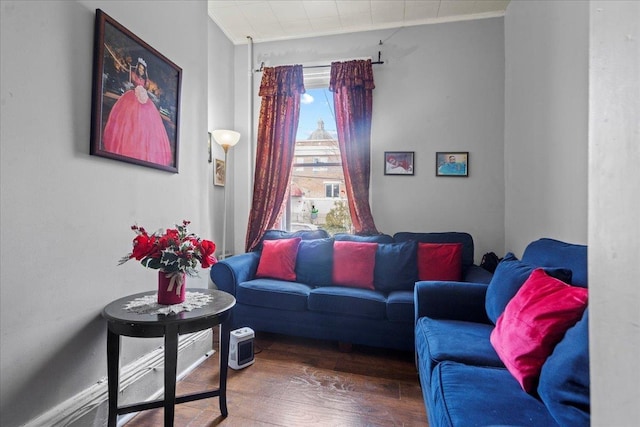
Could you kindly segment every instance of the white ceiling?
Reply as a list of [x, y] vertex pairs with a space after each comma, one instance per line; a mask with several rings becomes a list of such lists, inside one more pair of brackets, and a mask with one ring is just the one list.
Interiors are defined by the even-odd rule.
[[250, 35], [254, 43], [379, 29], [394, 28], [424, 24], [503, 16], [510, 0], [317, 0], [282, 0], [278, 1], [208, 0], [208, 14], [234, 44], [246, 44]]

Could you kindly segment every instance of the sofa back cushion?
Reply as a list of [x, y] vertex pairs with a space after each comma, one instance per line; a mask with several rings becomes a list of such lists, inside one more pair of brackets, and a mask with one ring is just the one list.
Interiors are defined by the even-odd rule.
[[583, 287], [587, 287], [588, 282], [587, 255], [587, 246], [583, 245], [569, 243], [547, 238], [543, 238], [530, 243], [525, 250], [523, 255], [522, 260], [530, 264], [542, 267], [560, 267], [572, 270], [572, 285]]
[[370, 243], [394, 243], [394, 240], [392, 236], [385, 234], [381, 234], [364, 236], [345, 233], [338, 233], [334, 235], [335, 241], [367, 242]]
[[374, 280], [375, 289], [385, 292], [389, 292], [399, 290], [412, 290], [417, 279], [417, 242], [412, 241], [397, 243], [380, 243], [378, 245], [375, 257]]
[[462, 277], [462, 243], [418, 243], [418, 280], [425, 281], [461, 281]]
[[343, 241], [334, 241], [333, 264], [333, 273], [332, 278], [333, 284], [338, 285], [374, 289], [374, 272], [377, 243]]
[[584, 288], [572, 286], [550, 276], [549, 277], [543, 269], [539, 268], [534, 270], [515, 296], [508, 304], [504, 312], [498, 319], [490, 337], [490, 341], [507, 368], [520, 384], [524, 391], [530, 393], [536, 390], [542, 366], [570, 327], [576, 324], [582, 316], [588, 302], [588, 291]]
[[333, 250], [334, 238], [323, 238], [325, 239], [303, 240], [299, 244], [296, 266], [297, 281], [303, 283], [316, 287], [321, 286], [328, 286], [332, 285], [333, 258]]
[[579, 322], [567, 331], [565, 335], [544, 364], [541, 371], [538, 389], [538, 394], [558, 424], [562, 426], [583, 426], [588, 427], [590, 423], [590, 387], [589, 364], [588, 313], [588, 307]]
[[[529, 264], [518, 259], [514, 254], [509, 252], [498, 265], [488, 286], [485, 299], [485, 309], [490, 320], [495, 324], [498, 318], [504, 311], [509, 301], [513, 298], [532, 272], [537, 266]], [[572, 278], [572, 274], [571, 270], [560, 268], [546, 268], [545, 271], [552, 276], [567, 283], [571, 283]]]
[[462, 232], [436, 232], [426, 233], [404, 232], [397, 232], [393, 237], [396, 242], [402, 242], [410, 240], [425, 243], [462, 243], [462, 266], [463, 276], [466, 271], [474, 262], [474, 244], [472, 236], [470, 234]]
[[314, 230], [301, 230], [293, 232], [282, 230], [267, 230], [264, 235], [262, 239], [260, 244], [253, 251], [261, 251], [263, 244], [265, 240], [273, 240], [294, 238], [298, 237], [304, 240], [308, 240], [326, 238], [330, 237], [327, 231], [322, 229]]
[[256, 274], [257, 278], [270, 278], [291, 281], [296, 281], [296, 271], [295, 271], [298, 249], [301, 240], [300, 236], [296, 238], [269, 240], [263, 242], [263, 247]]

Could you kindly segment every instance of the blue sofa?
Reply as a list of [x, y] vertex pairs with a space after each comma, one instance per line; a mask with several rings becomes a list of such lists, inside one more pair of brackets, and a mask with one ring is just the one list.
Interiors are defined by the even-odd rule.
[[521, 261], [509, 253], [499, 264], [489, 284], [445, 282], [417, 282], [414, 293], [416, 313], [415, 330], [417, 362], [430, 427], [451, 426], [589, 426], [589, 410], [588, 307], [577, 323], [569, 329], [543, 364], [536, 391], [528, 394], [505, 367], [489, 340], [497, 318], [534, 268], [542, 267], [550, 274], [569, 274], [571, 285], [587, 288], [587, 247], [545, 238], [528, 244]]
[[[474, 247], [472, 237], [466, 233], [451, 232], [443, 233], [398, 233], [392, 237], [385, 234], [364, 237], [343, 234], [330, 237], [324, 230], [302, 231], [291, 233], [278, 230], [269, 230], [262, 241], [295, 237], [301, 238], [295, 266], [296, 281], [287, 281], [270, 278], [256, 278], [256, 272], [260, 261], [262, 244], [255, 251], [234, 256], [215, 264], [210, 271], [210, 277], [217, 288], [233, 294], [237, 301], [232, 316], [232, 328], [249, 326], [255, 330], [356, 344], [414, 351], [414, 307], [413, 288], [417, 279], [416, 249], [418, 242], [443, 243], [462, 243], [462, 280], [488, 283], [491, 278], [490, 273], [474, 264]], [[375, 259], [375, 289], [336, 286], [332, 283], [333, 251], [333, 240], [345, 240], [378, 243]]]

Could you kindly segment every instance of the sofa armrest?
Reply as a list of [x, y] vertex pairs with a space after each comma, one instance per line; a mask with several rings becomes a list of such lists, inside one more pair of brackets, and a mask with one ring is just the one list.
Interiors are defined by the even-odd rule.
[[212, 281], [216, 286], [220, 290], [236, 295], [236, 288], [238, 284], [253, 279], [255, 276], [260, 257], [260, 252], [249, 252], [228, 258], [213, 265], [210, 270], [210, 276]]
[[483, 283], [456, 282], [446, 281], [419, 281], [414, 288], [414, 299], [415, 321], [424, 316], [439, 319], [457, 320], [484, 323], [490, 323], [485, 310], [485, 298], [488, 285]]
[[494, 274], [490, 272], [479, 266], [474, 264], [470, 266], [467, 270], [464, 275], [463, 281], [466, 282], [480, 283], [489, 284]]

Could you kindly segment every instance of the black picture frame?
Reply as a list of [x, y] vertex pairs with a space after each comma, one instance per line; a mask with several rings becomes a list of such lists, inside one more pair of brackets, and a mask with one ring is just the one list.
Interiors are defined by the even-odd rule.
[[436, 152], [435, 167], [435, 173], [437, 177], [469, 177], [469, 152]]
[[411, 151], [384, 151], [384, 175], [391, 175], [410, 176], [414, 175], [415, 169], [415, 152]]
[[178, 173], [179, 157], [179, 124], [182, 69], [101, 10], [97, 8], [95, 24], [93, 75], [91, 138], [90, 154], [152, 168]]

